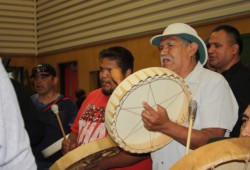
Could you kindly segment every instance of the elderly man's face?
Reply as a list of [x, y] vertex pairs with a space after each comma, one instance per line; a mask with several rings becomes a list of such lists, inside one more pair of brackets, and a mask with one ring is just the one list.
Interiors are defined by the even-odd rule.
[[250, 137], [250, 119], [249, 121], [250, 117], [250, 106], [249, 104], [243, 115], [243, 119], [242, 117], [243, 123], [241, 127], [241, 130], [240, 137]]
[[[192, 62], [195, 60], [193, 56], [195, 53], [197, 49], [193, 50], [192, 45], [190, 45], [191, 43], [178, 37], [174, 36], [163, 37], [160, 43], [159, 49], [160, 51], [161, 63], [162, 67], [169, 69], [175, 72], [181, 76], [181, 77], [185, 78], [187, 72], [187, 68], [190, 64]], [[194, 51], [193, 53], [192, 50]]]

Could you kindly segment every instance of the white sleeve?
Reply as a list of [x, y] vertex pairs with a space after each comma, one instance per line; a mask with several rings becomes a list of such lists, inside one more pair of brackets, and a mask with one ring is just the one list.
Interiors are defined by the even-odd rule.
[[202, 92], [199, 101], [200, 99], [200, 106], [198, 110], [199, 114], [199, 122], [202, 122], [202, 126], [200, 123], [200, 128], [207, 128], [214, 127], [226, 129], [229, 133], [232, 130], [237, 120], [238, 116], [238, 105], [236, 100], [227, 81], [220, 75], [218, 76], [214, 76], [213, 78], [209, 79], [209, 77], [207, 77], [208, 81], [206, 85], [202, 87]]
[[24, 127], [24, 123], [22, 117], [17, 99], [14, 89], [4, 68], [0, 59], [0, 114], [0, 135], [1, 133], [0, 141], [0, 169], [8, 170], [21, 169], [29, 170], [33, 170], [37, 169], [34, 157], [31, 150], [29, 139], [28, 135]]

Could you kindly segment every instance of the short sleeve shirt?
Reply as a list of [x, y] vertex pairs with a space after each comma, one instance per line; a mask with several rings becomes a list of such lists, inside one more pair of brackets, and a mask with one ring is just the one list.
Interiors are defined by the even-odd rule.
[[[204, 68], [202, 66], [199, 62], [194, 69], [185, 79], [192, 93], [192, 98], [197, 101], [198, 106], [193, 128], [199, 130], [206, 128], [218, 128], [227, 129], [226, 135], [227, 137], [235, 124], [237, 119], [238, 106], [235, 98], [227, 82], [222, 75]], [[184, 156], [185, 156], [185, 146], [174, 140], [168, 144], [164, 147], [150, 154], [153, 161], [153, 170], [165, 170], [170, 168], [173, 164]]]
[[78, 113], [73, 125], [72, 125], [71, 129], [74, 133], [78, 133], [78, 135], [77, 144], [80, 145], [85, 144], [91, 141], [102, 138], [106, 137], [108, 134], [105, 127], [105, 110], [109, 97], [110, 96], [106, 96], [103, 94], [101, 89], [98, 89], [90, 93], [84, 101]]

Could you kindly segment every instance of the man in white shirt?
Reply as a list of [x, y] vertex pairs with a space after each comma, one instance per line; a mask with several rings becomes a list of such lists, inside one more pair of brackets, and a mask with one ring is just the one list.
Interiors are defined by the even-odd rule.
[[[193, 99], [197, 102], [197, 110], [190, 142], [190, 148], [195, 149], [206, 144], [209, 138], [228, 136], [235, 124], [237, 119], [238, 106], [235, 98], [227, 82], [224, 77], [217, 73], [204, 68], [203, 66], [207, 60], [207, 50], [205, 44], [194, 29], [188, 25], [183, 23], [176, 23], [168, 26], [163, 33], [163, 34], [155, 36], [151, 39], [151, 44], [156, 45], [159, 49], [162, 67], [169, 69], [175, 72], [185, 80], [191, 90]], [[165, 170], [170, 168], [174, 163], [185, 155], [185, 146], [187, 142], [188, 132], [188, 126], [183, 126], [171, 121], [168, 116], [166, 109], [158, 105], [157, 109], [155, 110], [145, 102], [144, 105], [145, 110], [142, 113], [142, 118], [145, 128], [151, 131], [158, 131], [167, 135], [174, 139], [164, 147], [150, 154], [153, 161], [153, 170]]]

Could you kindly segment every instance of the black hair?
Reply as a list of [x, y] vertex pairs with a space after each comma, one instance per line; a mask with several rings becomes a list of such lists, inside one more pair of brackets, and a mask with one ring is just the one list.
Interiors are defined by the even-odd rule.
[[133, 72], [134, 66], [134, 58], [131, 52], [127, 49], [123, 47], [117, 46], [113, 46], [115, 47], [112, 47], [102, 50], [99, 55], [99, 60], [102, 60], [103, 58], [107, 58], [111, 60], [116, 60], [117, 62], [118, 68], [119, 66], [122, 70], [122, 73], [125, 74], [125, 72], [129, 69], [131, 69], [131, 72]]
[[231, 36], [234, 42], [232, 43], [235, 43], [239, 45], [239, 56], [242, 52], [243, 46], [243, 42], [240, 35], [239, 31], [234, 27], [229, 25], [220, 25], [216, 27], [211, 31], [213, 32], [217, 32], [221, 30], [224, 30], [227, 34]]

